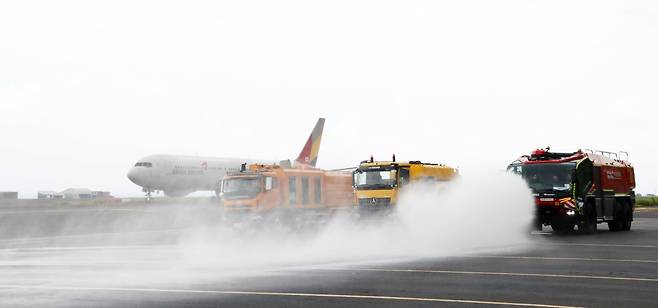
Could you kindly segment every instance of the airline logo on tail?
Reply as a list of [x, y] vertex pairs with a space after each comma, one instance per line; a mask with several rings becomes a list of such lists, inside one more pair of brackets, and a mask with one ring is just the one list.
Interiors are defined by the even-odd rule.
[[299, 155], [295, 161], [297, 163], [308, 165], [315, 167], [317, 162], [323, 130], [325, 119], [323, 118], [319, 118], [312, 132], [302, 150]]

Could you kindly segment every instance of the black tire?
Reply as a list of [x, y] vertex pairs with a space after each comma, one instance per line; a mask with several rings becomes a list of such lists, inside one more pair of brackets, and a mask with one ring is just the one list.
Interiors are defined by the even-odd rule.
[[530, 232], [537, 231], [541, 231], [543, 230], [543, 226], [541, 222], [537, 219], [533, 219], [529, 227]]
[[559, 221], [556, 221], [551, 223], [551, 227], [555, 233], [559, 233], [561, 234], [570, 232], [574, 230], [574, 226], [576, 226], [572, 223]]
[[578, 224], [578, 229], [581, 233], [586, 234], [595, 234], [597, 231], [597, 222], [596, 213], [592, 204], [588, 203], [584, 209], [584, 221]]
[[578, 225], [578, 229], [581, 233], [586, 234], [596, 234], [597, 232], [597, 225], [595, 221], [594, 223], [588, 222], [584, 222], [579, 224]]
[[626, 214], [625, 217], [626, 218], [623, 222], [622, 230], [625, 231], [629, 231], [631, 228], [632, 223], [633, 219], [633, 210], [632, 206], [630, 202], [626, 202], [624, 208]]
[[625, 225], [627, 214], [625, 203], [617, 201], [616, 203], [617, 207], [617, 212], [616, 210], [615, 216], [613, 220], [608, 222], [608, 224], [609, 230], [613, 232], [622, 231]]

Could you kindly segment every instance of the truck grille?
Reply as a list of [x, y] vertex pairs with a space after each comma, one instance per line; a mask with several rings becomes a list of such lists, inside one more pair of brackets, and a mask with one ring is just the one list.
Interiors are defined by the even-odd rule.
[[250, 210], [255, 207], [248, 205], [237, 204], [239, 205], [235, 205], [225, 206], [224, 208], [225, 210], [234, 211], [239, 211]]
[[362, 207], [381, 207], [390, 206], [391, 204], [391, 198], [360, 198], [359, 201], [359, 206]]

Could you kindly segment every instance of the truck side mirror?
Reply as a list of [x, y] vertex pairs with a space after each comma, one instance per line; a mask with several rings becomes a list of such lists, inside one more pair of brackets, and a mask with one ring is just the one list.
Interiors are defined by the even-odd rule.
[[218, 184], [218, 190], [217, 188], [216, 194], [218, 197], [222, 197], [224, 194], [224, 180], [220, 180]]
[[265, 180], [265, 190], [268, 191], [272, 189], [272, 177], [266, 177]]

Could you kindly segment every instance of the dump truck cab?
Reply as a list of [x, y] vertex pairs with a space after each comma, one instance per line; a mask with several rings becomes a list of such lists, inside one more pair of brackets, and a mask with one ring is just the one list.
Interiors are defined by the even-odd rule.
[[376, 161], [372, 158], [367, 161], [362, 161], [359, 166], [353, 173], [353, 185], [355, 193], [355, 204], [359, 210], [383, 210], [390, 209], [397, 203], [400, 191], [404, 187], [412, 183], [420, 181], [447, 181], [453, 179], [457, 174], [456, 169], [444, 165], [433, 163], [425, 163], [418, 161], [396, 162], [394, 155], [392, 161]]
[[261, 170], [259, 171], [251, 169], [238, 173], [229, 174], [223, 179], [221, 187], [221, 197], [225, 210], [243, 212], [263, 212], [271, 210], [275, 205], [279, 203], [280, 195], [276, 190], [278, 187], [278, 175], [272, 170]]
[[350, 209], [353, 201], [353, 190], [351, 184], [351, 175], [347, 172], [332, 172], [305, 166], [292, 168], [285, 168], [279, 165], [252, 164], [248, 166], [244, 166], [241, 171], [229, 174], [223, 179], [221, 187], [221, 198], [225, 212], [230, 213], [248, 213], [265, 214], [275, 211], [298, 212], [306, 210], [328, 211], [338, 209]]

